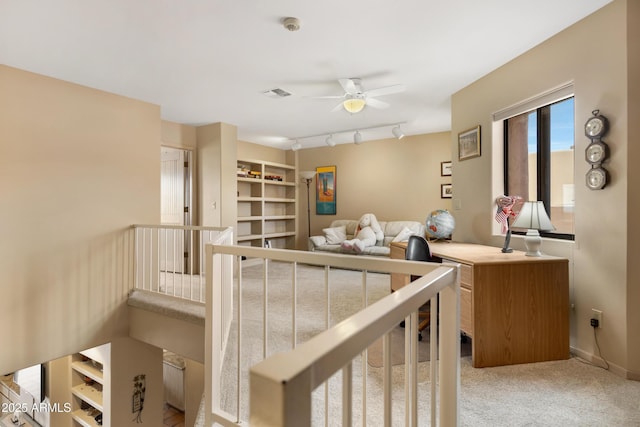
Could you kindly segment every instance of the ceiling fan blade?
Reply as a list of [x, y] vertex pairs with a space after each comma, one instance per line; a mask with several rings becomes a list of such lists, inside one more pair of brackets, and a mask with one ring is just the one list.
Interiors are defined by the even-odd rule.
[[375, 108], [380, 109], [384, 109], [389, 107], [389, 104], [383, 101], [378, 100], [374, 98], [371, 98], [367, 97], [366, 100], [366, 105]]
[[343, 102], [339, 102], [331, 111], [331, 112], [335, 112], [339, 111], [344, 108], [343, 106]]
[[339, 79], [339, 82], [347, 94], [355, 94], [359, 92], [358, 87], [354, 81], [353, 79]]
[[316, 99], [339, 99], [344, 98], [344, 95], [333, 95], [329, 96], [311, 96], [307, 98]]
[[399, 85], [394, 85], [375, 89], [365, 92], [366, 95], [374, 97], [392, 94], [395, 93], [402, 92], [407, 88], [403, 85], [397, 84]]

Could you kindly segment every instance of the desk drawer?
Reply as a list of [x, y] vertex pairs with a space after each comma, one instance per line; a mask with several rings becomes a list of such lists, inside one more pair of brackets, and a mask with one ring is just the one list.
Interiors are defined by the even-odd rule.
[[473, 270], [472, 266], [465, 264], [460, 264], [460, 269], [461, 279], [460, 277], [461, 287], [473, 288]]
[[473, 316], [472, 295], [472, 291], [461, 286], [460, 291], [460, 328], [467, 336], [472, 337], [473, 335]]

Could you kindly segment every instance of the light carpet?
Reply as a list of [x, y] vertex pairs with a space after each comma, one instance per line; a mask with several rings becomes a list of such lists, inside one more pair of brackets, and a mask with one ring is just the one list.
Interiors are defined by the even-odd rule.
[[[607, 371], [573, 358], [568, 360], [478, 369], [471, 366], [470, 356], [461, 357], [460, 426], [640, 426], [640, 382], [625, 380]], [[263, 313], [262, 266], [243, 267], [243, 311], [240, 404], [240, 419], [248, 419], [248, 368], [262, 359], [263, 345], [262, 335]], [[291, 323], [292, 273], [290, 264], [271, 263], [268, 273], [271, 284], [267, 298], [269, 316], [268, 333], [268, 354], [291, 349]], [[298, 265], [298, 343], [324, 330], [326, 316], [321, 302], [327, 298], [324, 289], [324, 272], [322, 268]], [[363, 375], [367, 380], [367, 426], [382, 425], [382, 369], [369, 366], [358, 357], [354, 362], [353, 377], [354, 403], [354, 425], [363, 425], [361, 414]], [[344, 270], [331, 270], [330, 311], [329, 316], [331, 326], [362, 308], [362, 276], [360, 272]], [[235, 357], [237, 322], [235, 318], [226, 357], [222, 387], [224, 410], [236, 414], [236, 366]], [[404, 425], [404, 365], [392, 366], [393, 384], [393, 425]], [[419, 425], [429, 425], [429, 361], [418, 364], [419, 397]], [[328, 425], [341, 425], [341, 376], [339, 372], [328, 384]], [[389, 276], [383, 274], [367, 273], [368, 302], [371, 303], [389, 294]], [[324, 386], [313, 393], [313, 425], [325, 425]]]
[[[405, 329], [399, 326], [391, 330], [391, 365], [400, 365], [404, 364], [405, 356]], [[379, 338], [367, 350], [367, 361], [370, 366], [376, 368], [383, 367], [383, 339]], [[422, 331], [422, 340], [418, 342], [418, 349], [417, 353], [419, 362], [425, 362], [430, 360], [430, 334], [428, 328]], [[471, 341], [467, 339], [460, 342], [460, 357], [471, 356]]]

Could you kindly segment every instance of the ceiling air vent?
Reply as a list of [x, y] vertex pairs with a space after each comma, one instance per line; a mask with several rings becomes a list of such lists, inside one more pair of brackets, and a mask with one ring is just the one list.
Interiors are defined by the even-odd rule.
[[264, 95], [268, 97], [275, 98], [283, 98], [291, 95], [291, 93], [279, 88], [275, 88], [270, 90], [263, 92]]

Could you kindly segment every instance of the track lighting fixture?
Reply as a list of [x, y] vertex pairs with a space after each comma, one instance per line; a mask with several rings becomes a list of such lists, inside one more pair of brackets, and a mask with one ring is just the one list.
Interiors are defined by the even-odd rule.
[[355, 144], [360, 144], [364, 141], [362, 141], [362, 136], [360, 132], [359, 131], [355, 131], [353, 139]]
[[301, 139], [323, 138], [327, 146], [333, 147], [337, 143], [334, 137], [335, 134], [349, 134], [353, 132], [353, 142], [356, 144], [361, 144], [364, 142], [362, 133], [360, 132], [374, 129], [389, 128], [391, 127], [393, 136], [399, 139], [403, 138], [405, 135], [399, 126], [407, 122], [399, 122], [394, 123], [390, 123], [362, 128], [341, 130], [328, 133], [303, 136], [290, 139], [295, 141], [291, 146], [292, 151], [296, 151], [302, 148]]
[[392, 130], [392, 134], [398, 139], [402, 139], [405, 136], [400, 127], [400, 125], [396, 125]]
[[336, 143], [334, 139], [332, 134], [328, 136], [325, 141], [327, 145], [332, 147], [336, 145]]

